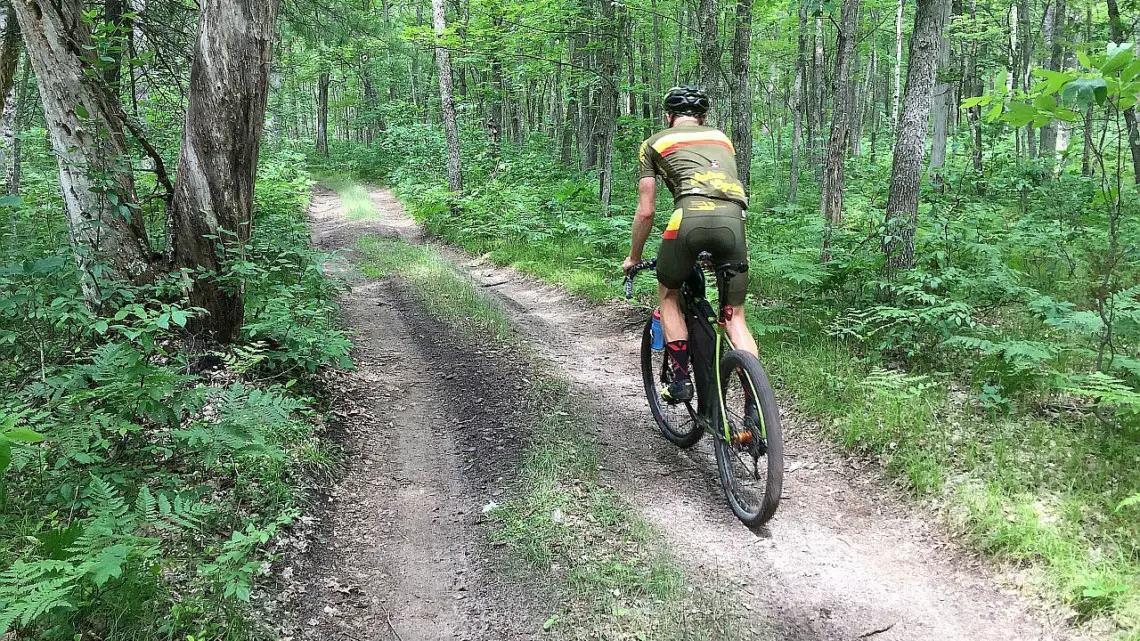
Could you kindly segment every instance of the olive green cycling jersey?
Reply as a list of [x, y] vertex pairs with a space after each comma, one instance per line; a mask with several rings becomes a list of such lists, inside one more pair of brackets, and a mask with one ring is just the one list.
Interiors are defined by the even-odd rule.
[[702, 196], [714, 199], [731, 201], [747, 209], [747, 200], [744, 188], [738, 177], [733, 145], [726, 135], [716, 128], [687, 124], [673, 127], [659, 132], [643, 142], [639, 151], [640, 178], [661, 175], [676, 201], [685, 196]]

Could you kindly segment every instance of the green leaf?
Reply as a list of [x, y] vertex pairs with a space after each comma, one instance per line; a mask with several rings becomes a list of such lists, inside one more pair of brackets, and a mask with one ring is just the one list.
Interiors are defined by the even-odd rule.
[[1140, 494], [1136, 494], [1123, 500], [1114, 510], [1118, 512], [1122, 509], [1129, 506], [1136, 505], [1140, 504]]
[[160, 328], [165, 329], [169, 329], [170, 325], [171, 314], [169, 312], [161, 314], [157, 319], [156, 323]]
[[13, 441], [32, 444], [42, 442], [45, 438], [43, 435], [28, 428], [15, 428], [5, 432], [3, 436]]
[[1107, 54], [1105, 63], [1100, 68], [1101, 73], [1106, 75], [1111, 74], [1133, 61], [1133, 50], [1134, 44], [1129, 42], [1119, 44], [1110, 42], [1107, 46]]
[[988, 96], [978, 96], [969, 98], [963, 101], [961, 107], [964, 108], [972, 108], [981, 105], [990, 99]]
[[0, 436], [0, 474], [7, 470], [11, 462], [11, 441]]
[[1088, 55], [1083, 51], [1078, 51], [1077, 56], [1078, 60], [1083, 67], [1087, 69], [1092, 69], [1092, 62]]
[[102, 586], [111, 578], [121, 576], [124, 563], [134, 548], [126, 544], [116, 544], [102, 550], [93, 562], [88, 570], [97, 586]]
[[1138, 57], [1121, 72], [1121, 81], [1127, 83], [1140, 76], [1140, 57]]
[[175, 309], [171, 311], [171, 319], [177, 326], [185, 328], [189, 314], [186, 310]]
[[1046, 94], [1037, 97], [1034, 101], [1034, 105], [1037, 109], [1049, 111], [1053, 110], [1057, 105], [1056, 99], [1051, 95]]
[[0, 206], [16, 208], [23, 206], [23, 198], [18, 195], [8, 194], [0, 197]]
[[1107, 82], [1102, 78], [1079, 78], [1067, 84], [1062, 90], [1062, 99], [1067, 106], [1074, 106], [1083, 111], [1093, 104], [1103, 105], [1107, 99]]
[[90, 114], [86, 107], [82, 103], [76, 104], [75, 110], [76, 114], [81, 118], [89, 118]]

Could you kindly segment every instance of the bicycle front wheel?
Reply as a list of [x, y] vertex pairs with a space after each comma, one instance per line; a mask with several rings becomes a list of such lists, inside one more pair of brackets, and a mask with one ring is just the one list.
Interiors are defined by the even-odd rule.
[[671, 382], [672, 372], [667, 362], [665, 350], [653, 350], [651, 333], [652, 317], [651, 315], [644, 328], [641, 347], [641, 363], [644, 388], [653, 418], [664, 436], [670, 441], [683, 448], [692, 447], [700, 440], [704, 432], [702, 428], [696, 421], [688, 404], [669, 404], [660, 396], [661, 388]]
[[721, 483], [734, 514], [748, 527], [756, 528], [770, 520], [776, 512], [782, 490], [783, 464], [783, 440], [778, 407], [768, 378], [758, 360], [747, 352], [733, 350], [724, 355], [720, 361], [721, 401], [719, 424], [714, 447]]

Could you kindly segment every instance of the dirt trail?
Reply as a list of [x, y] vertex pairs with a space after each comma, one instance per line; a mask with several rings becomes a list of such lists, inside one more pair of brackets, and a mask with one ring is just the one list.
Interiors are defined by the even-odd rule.
[[[768, 536], [758, 537], [735, 521], [716, 483], [715, 463], [707, 442], [683, 453], [659, 437], [640, 389], [638, 354], [640, 319], [624, 305], [593, 307], [509, 269], [498, 268], [451, 249], [449, 255], [502, 302], [538, 350], [575, 382], [586, 404], [598, 417], [608, 472], [620, 491], [663, 533], [686, 567], [703, 579], [735, 584], [741, 596], [741, 608], [759, 615], [777, 639], [971, 640], [1044, 640], [1080, 638], [1056, 615], [999, 586], [987, 564], [958, 549], [927, 517], [893, 496], [891, 490], [814, 436], [810, 427], [793, 415], [785, 415], [787, 470], [783, 502]], [[414, 226], [389, 192], [375, 189], [371, 197], [383, 216], [380, 225], [414, 234]]]
[[[473, 452], [466, 440], [449, 437], [472, 419], [510, 415], [493, 404], [473, 408], [467, 398], [492, 397], [489, 389], [467, 389], [444, 377], [443, 367], [467, 356], [408, 300], [397, 283], [356, 278], [351, 251], [329, 265], [347, 276], [353, 289], [340, 299], [346, 325], [354, 331], [356, 369], [333, 382], [335, 427], [343, 431], [348, 467], [329, 497], [316, 548], [287, 591], [296, 609], [295, 622], [284, 625], [283, 633], [302, 639], [385, 640], [526, 639], [525, 631], [538, 629], [521, 593], [497, 582], [479, 548], [481, 507], [502, 483], [501, 468], [511, 464], [510, 452], [518, 450], [508, 430], [486, 429], [480, 444], [496, 453]], [[309, 212], [315, 245], [325, 250], [352, 250], [360, 234], [415, 238], [416, 229], [399, 221], [347, 221], [337, 194], [317, 188]]]

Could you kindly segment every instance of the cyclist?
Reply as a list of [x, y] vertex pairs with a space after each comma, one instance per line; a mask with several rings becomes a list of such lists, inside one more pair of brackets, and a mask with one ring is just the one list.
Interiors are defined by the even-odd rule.
[[[669, 89], [664, 100], [665, 123], [669, 126], [642, 143], [639, 154], [639, 201], [632, 228], [631, 250], [623, 265], [625, 273], [642, 260], [642, 251], [654, 223], [657, 177], [661, 176], [674, 197], [674, 211], [665, 230], [657, 258], [657, 273], [661, 323], [674, 379], [662, 392], [662, 398], [670, 403], [690, 401], [694, 393], [689, 371], [688, 332], [680, 306], [680, 287], [692, 271], [699, 253], [708, 250], [717, 264], [748, 263], [745, 233], [746, 193], [738, 177], [733, 145], [728, 137], [718, 129], [704, 125], [710, 105], [709, 97], [696, 86], [684, 85]], [[728, 283], [725, 302], [729, 305], [726, 330], [734, 346], [758, 356], [756, 344], [746, 325], [743, 305], [748, 285], [747, 272], [742, 272]]]

